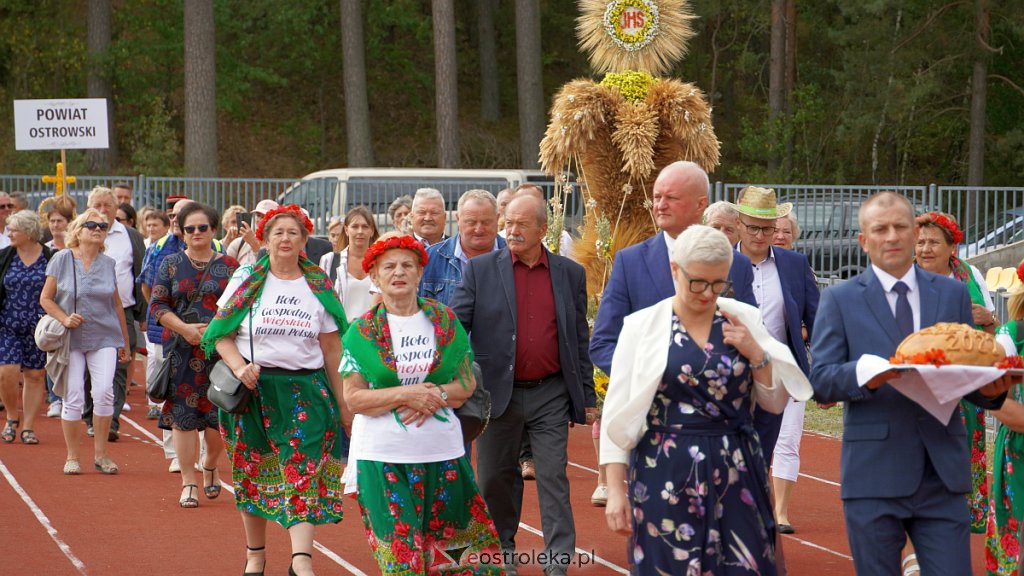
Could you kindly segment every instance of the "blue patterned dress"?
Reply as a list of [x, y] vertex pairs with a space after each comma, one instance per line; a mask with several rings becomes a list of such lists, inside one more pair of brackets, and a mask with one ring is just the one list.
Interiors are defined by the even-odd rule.
[[26, 267], [19, 255], [15, 252], [7, 272], [3, 279], [6, 296], [0, 310], [0, 364], [20, 365], [26, 369], [41, 369], [45, 367], [46, 354], [36, 347], [34, 337], [35, 326], [44, 313], [38, 301], [46, 278], [47, 257], [42, 252], [33, 264]]
[[724, 575], [751, 575], [774, 576], [774, 521], [769, 502], [766, 465], [751, 421], [752, 383], [747, 361], [734, 348], [723, 344], [722, 325], [725, 319], [717, 312], [704, 350], [687, 335], [675, 314], [666, 370], [647, 418], [648, 429], [632, 453], [629, 477], [629, 493], [634, 512], [630, 554], [635, 574]]

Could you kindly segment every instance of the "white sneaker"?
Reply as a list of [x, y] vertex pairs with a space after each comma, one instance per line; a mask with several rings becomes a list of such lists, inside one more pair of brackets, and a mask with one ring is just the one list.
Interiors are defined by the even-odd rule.
[[129, 403], [125, 402], [123, 406], [122, 412], [129, 412], [131, 411], [131, 407]]
[[62, 412], [62, 401], [58, 400], [50, 404], [48, 410], [46, 414], [47, 417], [54, 418], [60, 417]]
[[592, 495], [591, 498], [592, 505], [599, 507], [603, 507], [607, 505], [608, 491], [606, 485], [598, 485]]
[[174, 473], [180, 473], [180, 464], [178, 458], [174, 457], [176, 458], [172, 458], [167, 472]]

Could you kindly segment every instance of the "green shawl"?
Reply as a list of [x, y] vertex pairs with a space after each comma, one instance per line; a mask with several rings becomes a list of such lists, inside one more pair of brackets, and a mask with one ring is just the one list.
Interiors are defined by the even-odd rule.
[[[217, 341], [236, 331], [256, 300], [261, 294], [270, 268], [268, 255], [265, 255], [252, 265], [249, 274], [236, 290], [226, 304], [218, 309], [213, 319], [207, 327], [200, 346], [208, 355], [214, 352]], [[341, 334], [347, 329], [347, 318], [344, 310], [330, 281], [324, 271], [303, 255], [299, 260], [299, 266], [306, 281], [314, 295], [335, 321]]]
[[[369, 384], [372, 389], [388, 388], [401, 385], [396, 370], [396, 361], [385, 305], [380, 303], [350, 325], [342, 339], [345, 355], [352, 367], [344, 370], [343, 375], [358, 372]], [[434, 300], [419, 298], [417, 304], [434, 326], [435, 346], [433, 362], [425, 381], [439, 385], [445, 384], [458, 377], [464, 388], [463, 372], [469, 372], [473, 357], [469, 339], [463, 327], [450, 308]], [[442, 421], [447, 421], [447, 417], [435, 412], [434, 417]], [[396, 419], [402, 424], [397, 411], [393, 410]]]

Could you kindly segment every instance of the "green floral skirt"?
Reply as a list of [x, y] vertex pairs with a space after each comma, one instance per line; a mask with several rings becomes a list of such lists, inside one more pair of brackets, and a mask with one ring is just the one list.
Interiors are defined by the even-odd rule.
[[238, 415], [220, 411], [220, 428], [232, 466], [232, 476], [237, 508], [241, 510], [276, 522], [287, 528], [298, 523], [326, 524], [342, 521], [342, 508], [340, 414], [337, 402], [323, 369], [312, 371], [288, 371], [262, 368], [255, 395], [251, 396], [248, 412]]
[[[500, 545], [496, 530], [475, 482], [472, 469], [465, 457], [452, 460], [421, 464], [397, 464], [360, 460], [357, 465], [358, 501], [369, 544], [383, 574], [389, 576], [435, 574], [504, 574], [500, 558]], [[439, 554], [448, 550], [458, 550], [457, 558]]]

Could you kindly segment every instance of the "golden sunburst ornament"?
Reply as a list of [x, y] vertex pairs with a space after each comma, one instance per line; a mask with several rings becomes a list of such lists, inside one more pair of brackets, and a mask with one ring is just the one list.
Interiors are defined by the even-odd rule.
[[687, 52], [687, 43], [695, 35], [690, 22], [696, 18], [686, 0], [579, 0], [580, 15], [576, 26], [581, 49], [588, 53], [590, 62], [596, 72], [601, 73], [633, 70], [646, 72], [655, 76], [667, 74]]

